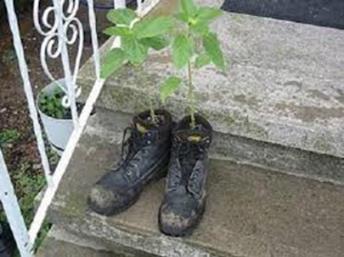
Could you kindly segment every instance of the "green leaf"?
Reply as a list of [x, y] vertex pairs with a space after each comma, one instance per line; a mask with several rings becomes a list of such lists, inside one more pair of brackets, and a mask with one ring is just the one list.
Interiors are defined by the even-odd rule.
[[181, 8], [182, 12], [183, 12], [190, 18], [191, 18], [196, 14], [197, 10], [197, 8], [193, 1], [194, 0], [181, 0]]
[[190, 26], [191, 30], [191, 31], [195, 33], [203, 36], [204, 35], [210, 34], [209, 33], [209, 28], [207, 23], [203, 22], [198, 22]]
[[101, 77], [105, 79], [110, 76], [113, 72], [117, 71], [120, 67], [122, 67], [126, 60], [126, 57], [124, 52], [120, 48], [116, 48], [114, 49], [113, 49], [109, 52], [107, 54], [102, 65], [101, 72]]
[[103, 33], [110, 36], [126, 36], [130, 34], [130, 29], [126, 27], [125, 27], [111, 26], [113, 27], [109, 27], [104, 30]]
[[216, 35], [217, 34], [212, 33], [208, 33], [210, 34], [203, 36], [203, 45], [212, 62], [219, 68], [223, 70], [225, 69], [225, 63], [222, 51], [220, 47], [220, 44]]
[[212, 20], [222, 15], [222, 11], [220, 9], [208, 7], [202, 7], [198, 10], [196, 20], [200, 22], [205, 22], [207, 23]]
[[184, 35], [180, 35], [175, 38], [175, 39], [173, 43], [172, 50], [172, 58], [174, 63], [177, 68], [181, 68], [185, 66], [186, 65], [193, 54], [193, 47], [192, 43], [190, 39]]
[[163, 104], [164, 102], [165, 104], [166, 99], [174, 93], [180, 86], [182, 81], [180, 78], [173, 76], [167, 79], [160, 88], [160, 98]]
[[141, 41], [139, 42], [148, 47], [150, 47], [156, 50], [161, 50], [169, 45], [170, 43], [168, 39], [164, 37], [159, 36], [155, 36], [157, 37], [146, 38], [139, 40]]
[[135, 37], [131, 36], [129, 37], [123, 37], [122, 40], [122, 48], [124, 52], [125, 52], [130, 63], [135, 64], [133, 65], [141, 64], [146, 58], [148, 54], [148, 47], [143, 44], [140, 43]]
[[135, 24], [134, 29], [133, 29], [135, 34], [137, 38], [148, 38], [166, 34], [168, 32], [171, 30], [174, 24], [173, 19], [170, 17], [165, 17], [161, 16], [153, 19], [149, 19], [143, 20]]
[[203, 53], [201, 54], [196, 58], [195, 65], [196, 68], [200, 68], [204, 66], [209, 64], [211, 61], [211, 60], [208, 54], [207, 53]]
[[181, 11], [182, 12], [177, 13], [175, 16], [175, 18], [183, 22], [187, 22], [186, 23], [189, 21], [189, 18], [187, 14]]
[[129, 26], [132, 21], [137, 17], [134, 11], [130, 9], [126, 8], [122, 9], [116, 9], [112, 10], [107, 13], [107, 19], [113, 23], [119, 25], [117, 24], [125, 25]]

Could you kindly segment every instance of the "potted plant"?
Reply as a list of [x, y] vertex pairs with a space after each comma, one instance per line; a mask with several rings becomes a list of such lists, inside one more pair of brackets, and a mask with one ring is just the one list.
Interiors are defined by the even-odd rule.
[[160, 230], [164, 233], [171, 236], [183, 236], [191, 233], [200, 221], [205, 209], [206, 197], [205, 187], [208, 173], [208, 152], [212, 139], [212, 128], [208, 120], [196, 113], [195, 85], [193, 79], [193, 70], [212, 63], [222, 70], [225, 70], [225, 61], [216, 34], [212, 32], [209, 27], [210, 23], [221, 14], [220, 10], [213, 8], [196, 6], [192, 0], [180, 0], [180, 12], [174, 17], [162, 17], [140, 20], [133, 11], [126, 9], [112, 11], [108, 15], [108, 19], [118, 25], [106, 29], [105, 33], [121, 37], [122, 47], [113, 49], [106, 54], [102, 69], [102, 77], [105, 78], [128, 62], [135, 65], [139, 65], [145, 60], [149, 48], [160, 50], [169, 46], [172, 40], [172, 61], [177, 69], [186, 69], [187, 77], [183, 78], [176, 76], [169, 77], [160, 88], [160, 98], [163, 103], [171, 95], [185, 82], [188, 87], [188, 93], [187, 100], [189, 108], [189, 114], [173, 126], [171, 115], [167, 111], [155, 110], [151, 102], [149, 110], [135, 116], [132, 125], [123, 131], [125, 140], [127, 131], [131, 132], [130, 137], [122, 142], [122, 151], [121, 158], [118, 164], [99, 179], [92, 188], [88, 198], [88, 202], [91, 209], [100, 214], [109, 216], [124, 211], [137, 201], [146, 184], [165, 175], [164, 171], [168, 170], [165, 195], [159, 211], [158, 221]]
[[[37, 105], [43, 126], [47, 136], [48, 140], [53, 148], [57, 153], [61, 155], [65, 148], [65, 147], [74, 128], [71, 112], [70, 108], [64, 107], [62, 103], [65, 96], [66, 84], [64, 79], [60, 79], [60, 80], [53, 82], [41, 90], [38, 96], [37, 101]], [[82, 106], [78, 102], [77, 108], [80, 113]]]

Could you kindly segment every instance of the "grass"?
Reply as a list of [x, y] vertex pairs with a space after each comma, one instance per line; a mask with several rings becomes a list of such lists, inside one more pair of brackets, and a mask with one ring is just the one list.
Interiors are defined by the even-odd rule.
[[16, 141], [20, 138], [20, 134], [17, 130], [13, 129], [5, 129], [4, 131], [0, 132], [0, 146], [15, 142]]
[[[39, 192], [43, 189], [46, 184], [45, 178], [43, 172], [39, 170], [33, 168], [33, 164], [26, 160], [22, 160], [16, 167], [15, 169], [10, 172], [11, 177], [25, 222], [28, 227], [32, 221], [34, 217], [35, 211], [35, 203], [34, 205], [35, 198]], [[0, 132], [0, 145], [6, 156], [6, 150], [10, 144], [15, 144], [20, 143], [21, 135], [17, 130], [13, 129], [7, 129]], [[45, 223], [42, 228], [39, 234], [34, 247], [35, 250], [40, 246], [49, 231], [51, 226], [49, 223]], [[57, 156], [54, 152], [50, 151], [48, 155], [51, 164], [53, 165], [57, 164], [58, 160]], [[0, 223], [6, 223], [6, 217], [4, 213], [0, 211]], [[14, 257], [20, 257], [19, 253], [15, 252]]]

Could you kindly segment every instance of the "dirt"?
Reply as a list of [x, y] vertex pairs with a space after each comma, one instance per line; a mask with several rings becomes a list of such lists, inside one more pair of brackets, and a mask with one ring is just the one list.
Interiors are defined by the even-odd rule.
[[[5, 157], [10, 170], [15, 169], [24, 160], [35, 164], [39, 164], [35, 141], [33, 134], [24, 92], [20, 75], [17, 65], [16, 55], [12, 47], [12, 39], [6, 20], [1, 24], [0, 57], [0, 83], [1, 87], [0, 96], [0, 131], [4, 131], [6, 129], [16, 130], [20, 135], [20, 139], [12, 145], [7, 146], [5, 150]], [[32, 30], [32, 20], [28, 16], [20, 15], [20, 21], [21, 33], [25, 35], [23, 38], [25, 49], [28, 54], [28, 62], [32, 61], [37, 52], [36, 41], [36, 36]]]

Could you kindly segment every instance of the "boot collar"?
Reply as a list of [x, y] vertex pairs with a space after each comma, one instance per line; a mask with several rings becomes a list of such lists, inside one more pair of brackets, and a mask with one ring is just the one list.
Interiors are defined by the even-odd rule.
[[191, 121], [191, 117], [189, 116], [184, 117], [177, 125], [174, 130], [174, 136], [177, 141], [182, 142], [188, 142], [196, 144], [201, 143], [205, 143], [210, 145], [212, 141], [212, 128], [210, 124], [205, 118], [198, 114], [195, 114], [196, 126], [195, 128], [191, 128], [190, 125]]
[[133, 125], [134, 129], [135, 129], [142, 134], [147, 134], [153, 138], [157, 137], [155, 136], [164, 137], [169, 136], [172, 126], [172, 117], [170, 113], [165, 110], [160, 109], [156, 109], [158, 110], [155, 110], [155, 114], [161, 117], [165, 120], [162, 122], [164, 123], [159, 126], [148, 119], [150, 116], [150, 111], [148, 110], [144, 112], [140, 113], [133, 118]]

